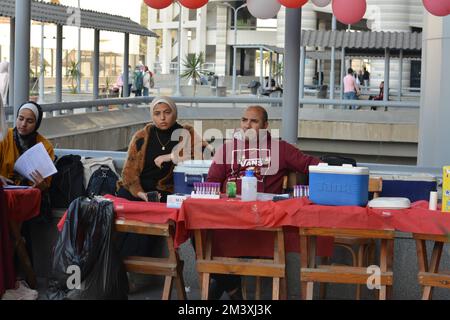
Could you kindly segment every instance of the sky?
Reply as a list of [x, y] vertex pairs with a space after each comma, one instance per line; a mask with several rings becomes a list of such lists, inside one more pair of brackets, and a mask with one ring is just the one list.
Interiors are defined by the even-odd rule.
[[[139, 22], [140, 12], [140, 7], [143, 0], [95, 0], [97, 1], [89, 0], [80, 0], [80, 5], [82, 9], [86, 9], [118, 15], [124, 16], [128, 17], [137, 22]], [[60, 0], [60, 3], [64, 5], [76, 7], [78, 6], [78, 0]]]

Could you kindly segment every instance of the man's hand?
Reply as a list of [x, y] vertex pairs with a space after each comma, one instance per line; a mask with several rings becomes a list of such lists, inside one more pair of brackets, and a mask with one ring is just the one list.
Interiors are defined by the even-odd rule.
[[168, 155], [163, 155], [156, 158], [154, 161], [157, 167], [161, 169], [164, 162], [169, 162], [173, 159], [171, 159], [171, 154], [166, 154]]
[[7, 179], [7, 178], [0, 175], [0, 185], [4, 186], [10, 184], [14, 184], [14, 182], [9, 179]]
[[146, 202], [148, 202], [147, 194], [144, 192], [138, 192], [137, 197], [141, 199]]
[[36, 187], [43, 183], [44, 182], [44, 178], [43, 177], [40, 173], [40, 172], [36, 170], [31, 173], [32, 181], [34, 183], [32, 187]]

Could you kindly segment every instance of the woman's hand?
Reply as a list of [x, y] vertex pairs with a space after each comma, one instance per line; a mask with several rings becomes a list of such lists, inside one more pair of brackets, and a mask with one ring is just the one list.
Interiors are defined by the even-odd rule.
[[164, 162], [168, 162], [172, 161], [171, 156], [171, 154], [166, 154], [168, 155], [163, 155], [156, 158], [154, 161], [157, 167], [161, 169]]
[[147, 194], [144, 192], [138, 192], [137, 197], [141, 199], [146, 202], [148, 202]]
[[4, 185], [3, 186], [10, 184], [14, 184], [14, 182], [9, 179], [7, 179], [7, 178], [0, 175], [0, 185]]
[[33, 187], [36, 187], [40, 185], [44, 182], [44, 178], [42, 176], [39, 171], [36, 170], [31, 173], [31, 174], [33, 185]]

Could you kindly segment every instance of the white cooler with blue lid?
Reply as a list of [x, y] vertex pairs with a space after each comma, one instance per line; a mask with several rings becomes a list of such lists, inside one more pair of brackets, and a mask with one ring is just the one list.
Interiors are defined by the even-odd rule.
[[188, 160], [177, 165], [174, 170], [174, 192], [182, 194], [191, 194], [194, 187], [194, 183], [201, 182], [206, 182], [208, 172], [213, 160]]
[[368, 201], [369, 168], [365, 167], [354, 167], [350, 165], [336, 166], [330, 166], [324, 162], [316, 166], [309, 166], [309, 182], [310, 200], [316, 204], [324, 205], [343, 206], [366, 206]]

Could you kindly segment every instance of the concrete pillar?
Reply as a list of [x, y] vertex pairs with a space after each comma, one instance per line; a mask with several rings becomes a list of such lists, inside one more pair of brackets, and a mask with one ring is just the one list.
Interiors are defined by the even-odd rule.
[[298, 136], [298, 112], [299, 90], [299, 73], [298, 71], [300, 67], [300, 44], [302, 20], [302, 8], [298, 9], [286, 9], [285, 49], [284, 88], [282, 114], [283, 130], [282, 135], [283, 139], [292, 144], [297, 144]]
[[385, 50], [385, 62], [384, 81], [384, 101], [388, 101], [389, 100], [389, 96], [390, 78], [390, 51], [387, 47]]
[[94, 44], [93, 65], [93, 98], [98, 100], [99, 96], [99, 75], [100, 67], [99, 69], [100, 63], [100, 30], [95, 29], [94, 32]]
[[[304, 94], [305, 90], [304, 91], [305, 77], [305, 68], [306, 54], [306, 50], [304, 46], [303, 45], [300, 49], [300, 66], [299, 79], [299, 97], [300, 99], [304, 98]], [[304, 105], [300, 105], [301, 109], [303, 106]]]
[[400, 102], [402, 98], [403, 82], [403, 50], [400, 50], [399, 63], [399, 78], [398, 95], [398, 99]]
[[345, 48], [341, 48], [341, 62], [340, 81], [340, 96], [342, 101], [344, 98], [344, 80], [343, 80], [346, 74], [345, 65]]
[[[56, 84], [55, 88], [56, 92], [55, 91], [56, 97], [56, 102], [62, 102], [62, 71], [63, 49], [63, 26], [61, 25], [57, 25], [56, 46]], [[55, 113], [60, 115], [60, 111], [56, 111]]]
[[40, 63], [40, 67], [39, 88], [39, 103], [44, 103], [45, 85], [45, 68], [44, 64], [45, 58], [44, 60], [45, 44], [45, 40], [44, 42], [45, 36], [45, 30], [44, 23], [42, 23], [41, 26], [41, 42]]
[[450, 92], [448, 84], [450, 83], [450, 59], [448, 58], [450, 54], [450, 15], [443, 18], [424, 13], [424, 26], [422, 38], [423, 47], [422, 56], [422, 72], [421, 85], [422, 89], [419, 128], [418, 161], [418, 165], [423, 166], [427, 166], [440, 167], [446, 165], [450, 165], [450, 149], [448, 146], [448, 138], [450, 135], [450, 127], [449, 125], [450, 113], [449, 103], [450, 99]]
[[15, 61], [15, 18], [11, 18], [10, 21], [10, 43], [9, 74], [9, 89], [8, 100], [9, 98], [8, 105], [10, 106], [14, 106], [14, 77], [15, 71], [14, 67]]
[[261, 48], [259, 49], [260, 61], [260, 82], [263, 87], [264, 87], [265, 83], [264, 85], [264, 52], [263, 48]]
[[16, 20], [15, 27], [15, 53], [18, 53], [15, 57], [14, 66], [15, 75], [14, 80], [14, 115], [16, 115], [20, 105], [29, 100], [30, 78], [29, 74], [30, 72], [30, 37], [31, 15], [31, 0], [16, 0], [15, 13]]
[[130, 93], [129, 90], [128, 66], [129, 64], [129, 33], [125, 33], [124, 36], [124, 52], [123, 73], [123, 95], [124, 97], [128, 97]]
[[[331, 57], [330, 76], [330, 99], [334, 99], [335, 87], [335, 47], [332, 47], [331, 50]], [[332, 21], [332, 31], [335, 31], [336, 29], [336, 18], [333, 14]]]

